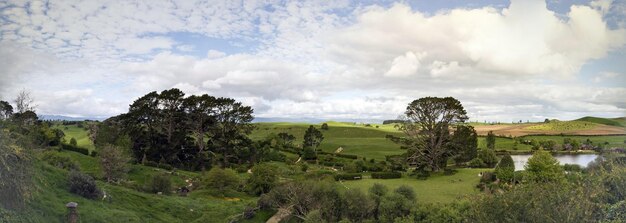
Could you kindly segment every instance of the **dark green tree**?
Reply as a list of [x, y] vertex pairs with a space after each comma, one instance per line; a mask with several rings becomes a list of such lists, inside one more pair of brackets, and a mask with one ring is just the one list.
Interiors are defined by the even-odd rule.
[[547, 151], [539, 150], [534, 153], [532, 157], [529, 158], [525, 166], [525, 171], [526, 169], [528, 179], [534, 182], [559, 182], [565, 179], [564, 171], [557, 160]]
[[323, 140], [324, 139], [323, 134], [312, 125], [310, 125], [308, 129], [306, 131], [304, 135], [303, 148], [305, 151], [308, 150], [312, 150], [315, 155], [316, 158], [317, 156], [317, 149]]
[[513, 176], [515, 169], [514, 163], [512, 158], [509, 153], [505, 154], [497, 165], [495, 169], [495, 171], [497, 178], [504, 182], [510, 182], [512, 181], [514, 176]]
[[421, 169], [428, 169], [432, 171], [439, 171], [444, 168], [449, 158], [455, 155], [455, 151], [451, 151], [448, 145], [451, 137], [449, 129], [454, 126], [468, 119], [466, 112], [460, 102], [454, 98], [450, 97], [441, 98], [435, 97], [425, 97], [414, 101], [409, 104], [405, 113], [405, 121], [398, 124], [399, 129], [405, 133], [406, 137], [401, 138], [392, 136], [387, 136], [393, 141], [401, 144], [413, 153], [408, 155], [408, 161], [415, 164]]
[[492, 168], [498, 163], [498, 159], [494, 151], [490, 149], [481, 149], [478, 153], [478, 158], [483, 161], [486, 165], [488, 167]]
[[454, 159], [457, 164], [468, 162], [473, 159], [477, 157], [477, 134], [472, 126], [464, 125], [459, 125], [456, 129], [452, 136], [451, 142], [449, 144], [452, 148], [449, 149], [456, 152]]
[[278, 173], [276, 167], [270, 164], [264, 163], [256, 165], [252, 168], [252, 174], [248, 180], [247, 184], [248, 190], [251, 194], [260, 195], [269, 192], [278, 182]]
[[12, 116], [13, 112], [13, 108], [8, 102], [4, 101], [0, 101], [0, 120], [3, 119], [8, 119]]
[[486, 140], [487, 148], [490, 149], [494, 150], [495, 148], [496, 141], [496, 137], [494, 133], [491, 131], [489, 131], [486, 137]]
[[324, 130], [328, 130], [329, 128], [327, 123], [323, 123], [321, 126], [321, 129]]

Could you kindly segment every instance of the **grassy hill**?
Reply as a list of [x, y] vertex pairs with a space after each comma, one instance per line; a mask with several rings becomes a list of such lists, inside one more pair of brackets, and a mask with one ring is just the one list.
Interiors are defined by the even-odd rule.
[[80, 127], [76, 124], [72, 125], [66, 125], [56, 124], [52, 127], [54, 128], [62, 130], [65, 134], [64, 138], [68, 144], [70, 142], [71, 138], [75, 138], [77, 142], [77, 146], [80, 147], [89, 149], [91, 151], [95, 149], [95, 147], [93, 143], [89, 138], [87, 130], [86, 131], [84, 127]]
[[585, 121], [563, 121], [553, 120], [548, 123], [541, 124], [528, 127], [525, 128], [531, 130], [556, 131], [563, 131], [584, 130], [591, 129], [597, 126], [597, 123]]
[[594, 123], [607, 125], [614, 126], [626, 127], [626, 120], [624, 117], [620, 118], [608, 119], [610, 118], [603, 118], [587, 116], [576, 120], [577, 121], [582, 121]]
[[[73, 201], [79, 204], [78, 208], [81, 222], [226, 222], [233, 216], [241, 213], [247, 205], [255, 205], [257, 198], [242, 194], [233, 198], [225, 198], [213, 197], [204, 190], [193, 191], [186, 197], [174, 195], [160, 195], [142, 192], [134, 189], [132, 185], [142, 185], [151, 175], [166, 172], [166, 170], [138, 165], [133, 165], [128, 176], [130, 182], [123, 186], [96, 181], [99, 187], [113, 198], [111, 203], [100, 200], [90, 200], [68, 192], [67, 183], [68, 171], [52, 166], [41, 160], [37, 160], [34, 164], [34, 178], [35, 189], [28, 207], [18, 218], [30, 222], [66, 222], [65, 217], [67, 211], [64, 204]], [[99, 175], [99, 169], [96, 158], [69, 151], [58, 152], [54, 151], [56, 155], [68, 157], [79, 163], [82, 171], [91, 175]], [[200, 173], [177, 171], [171, 175], [173, 183], [176, 187], [184, 185], [184, 179], [198, 177]], [[258, 218], [255, 218], [248, 222], [264, 222], [271, 213], [260, 213]], [[41, 157], [41, 152], [36, 155]]]

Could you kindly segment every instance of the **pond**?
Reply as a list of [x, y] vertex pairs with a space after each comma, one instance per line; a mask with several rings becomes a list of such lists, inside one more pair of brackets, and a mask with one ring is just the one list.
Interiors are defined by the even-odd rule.
[[[584, 168], [592, 161], [596, 159], [599, 156], [596, 154], [565, 154], [561, 155], [553, 155], [559, 161], [561, 165], [566, 164], [577, 164]], [[511, 155], [515, 165], [515, 170], [523, 170], [525, 165], [527, 161], [532, 155]]]

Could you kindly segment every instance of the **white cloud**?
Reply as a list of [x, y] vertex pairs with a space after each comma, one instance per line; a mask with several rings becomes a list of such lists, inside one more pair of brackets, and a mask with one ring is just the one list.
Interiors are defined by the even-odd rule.
[[417, 57], [413, 52], [406, 52], [406, 54], [397, 57], [393, 59], [390, 69], [385, 73], [385, 76], [394, 77], [405, 77], [413, 75], [417, 72], [420, 65], [419, 58], [424, 56]]

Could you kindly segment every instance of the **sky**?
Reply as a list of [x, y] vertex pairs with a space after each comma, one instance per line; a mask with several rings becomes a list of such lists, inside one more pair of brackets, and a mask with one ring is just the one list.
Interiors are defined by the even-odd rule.
[[404, 112], [408, 103], [419, 98], [429, 96], [458, 98], [471, 120], [508, 122], [522, 120], [538, 121], [546, 118], [566, 120], [587, 116], [614, 117], [626, 116], [626, 0], [575, 1], [557, 0], [468, 1], [464, 0], [429, 1], [253, 1], [111, 1], [91, 0], [12, 1], [0, 0], [0, 100], [11, 101], [22, 89], [32, 93], [39, 114], [105, 118], [124, 113], [135, 99], [150, 92], [178, 88], [188, 94], [206, 94], [234, 98], [254, 108], [255, 117], [310, 118], [330, 120], [361, 119], [394, 119]]

